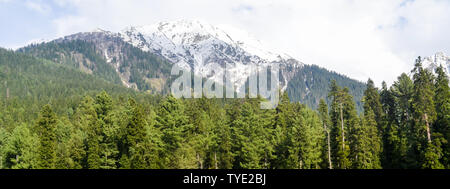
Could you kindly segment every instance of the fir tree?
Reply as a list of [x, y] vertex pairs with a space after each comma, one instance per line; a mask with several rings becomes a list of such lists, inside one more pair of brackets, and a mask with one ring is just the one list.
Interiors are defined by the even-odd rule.
[[100, 150], [98, 155], [99, 159], [98, 160], [99, 168], [106, 169], [111, 169], [116, 168], [117, 163], [115, 158], [117, 157], [119, 153], [116, 140], [117, 130], [119, 128], [112, 126], [112, 118], [110, 114], [113, 108], [113, 103], [112, 99], [105, 91], [100, 92], [95, 98], [95, 103], [94, 105], [97, 115], [99, 129], [98, 127], [98, 147], [102, 150]]
[[56, 128], [57, 119], [55, 114], [49, 105], [45, 105], [42, 109], [37, 124], [37, 128], [40, 144], [38, 151], [38, 160], [37, 167], [41, 169], [51, 169], [55, 168], [56, 160], [56, 142], [57, 140], [55, 132]]
[[333, 154], [334, 159], [333, 161], [336, 165], [334, 166], [335, 168], [344, 169], [350, 168], [351, 164], [349, 159], [350, 151], [349, 143], [346, 138], [346, 133], [348, 136], [348, 131], [357, 124], [356, 110], [354, 108], [353, 101], [349, 95], [346, 89], [342, 89], [337, 85], [336, 81], [332, 81], [330, 86], [330, 90], [329, 97], [332, 101], [331, 105], [330, 116], [332, 125], [331, 134], [333, 140], [332, 147]]
[[303, 120], [303, 124], [300, 130], [300, 135], [296, 135], [300, 140], [300, 168], [305, 169], [319, 169], [323, 160], [322, 161], [322, 156], [324, 144], [325, 135], [323, 126], [318, 114], [314, 111], [313, 111], [306, 107], [302, 107], [300, 111], [300, 116], [301, 114]]
[[[414, 89], [414, 85], [411, 79], [404, 73], [398, 78], [391, 87], [388, 94], [384, 100], [385, 105], [389, 106], [388, 117], [389, 124], [387, 142], [386, 146], [384, 148], [386, 152], [385, 160], [391, 160], [387, 162], [385, 167], [390, 168], [399, 168], [416, 167], [416, 163], [415, 150], [409, 147], [416, 141], [412, 131], [413, 126], [412, 104], [412, 98]], [[386, 154], [392, 154], [389, 156]]]
[[369, 79], [363, 100], [364, 104], [364, 114], [362, 122], [356, 130], [354, 134], [357, 139], [355, 142], [356, 146], [352, 149], [354, 152], [354, 167], [360, 169], [368, 169], [381, 168], [381, 161], [380, 161], [382, 149], [382, 143], [380, 131], [384, 130], [384, 115], [378, 92], [374, 85], [373, 81]]
[[324, 156], [323, 158], [325, 163], [326, 161], [327, 165], [323, 167], [327, 167], [329, 169], [333, 169], [333, 165], [331, 155], [331, 140], [330, 133], [331, 129], [330, 128], [331, 124], [330, 123], [330, 119], [328, 113], [328, 107], [324, 99], [321, 99], [319, 105], [319, 109], [318, 109], [321, 120], [322, 121], [323, 129], [326, 135], [325, 142], [325, 147], [322, 149], [325, 149], [324, 154], [323, 152]]
[[15, 128], [5, 142], [1, 147], [1, 153], [2, 161], [1, 163], [4, 168], [21, 169], [31, 169], [40, 168], [37, 161], [38, 157], [37, 158], [38, 153], [37, 149], [39, 148], [39, 138], [31, 133], [30, 129], [24, 124], [20, 124]]
[[[436, 112], [434, 100], [433, 98], [435, 94], [434, 87], [434, 77], [430, 71], [426, 69], [423, 69], [421, 62], [421, 58], [419, 57], [416, 62], [414, 70], [413, 69], [414, 74], [413, 78], [414, 82], [414, 86], [413, 101], [412, 107], [414, 115], [414, 127], [413, 131], [415, 139], [413, 147], [417, 150], [417, 154], [420, 158], [420, 164], [424, 167], [428, 167], [430, 168], [435, 167], [439, 167], [442, 165], [434, 165], [435, 163], [440, 161], [433, 159], [429, 158], [440, 158], [437, 154], [433, 155], [429, 155], [433, 153], [437, 153], [436, 146], [432, 143], [431, 132], [431, 127], [434, 122], [436, 118]], [[433, 166], [429, 167], [431, 165]]]
[[101, 129], [100, 124], [98, 119], [98, 115], [95, 108], [94, 100], [91, 96], [86, 96], [81, 103], [78, 109], [78, 113], [77, 117], [79, 126], [81, 130], [83, 130], [86, 134], [86, 139], [85, 137], [86, 143], [86, 167], [92, 169], [100, 169], [100, 156], [101, 150], [99, 145], [101, 138], [100, 139]]
[[285, 169], [288, 168], [298, 168], [298, 153], [299, 149], [294, 147], [292, 143], [293, 142], [292, 137], [293, 133], [291, 132], [293, 124], [300, 125], [302, 120], [299, 115], [294, 113], [294, 110], [287, 93], [281, 95], [280, 101], [278, 105], [275, 110], [274, 131], [273, 142], [275, 146], [275, 150], [274, 154], [276, 157], [271, 163], [273, 167]]
[[130, 99], [128, 104], [129, 109], [130, 119], [126, 127], [125, 146], [125, 152], [121, 157], [127, 161], [121, 161], [122, 168], [140, 169], [148, 168], [150, 164], [150, 160], [147, 155], [148, 144], [146, 138], [147, 140], [147, 124], [142, 107], [139, 106], [134, 99]]
[[188, 118], [185, 114], [185, 110], [184, 105], [180, 100], [174, 98], [173, 96], [169, 95], [165, 99], [160, 105], [157, 112], [156, 123], [156, 127], [160, 129], [162, 133], [161, 139], [163, 143], [162, 161], [164, 161], [164, 164], [169, 168], [178, 168], [182, 166], [179, 160], [179, 156], [176, 156], [177, 151], [179, 150], [185, 138], [185, 131], [191, 127], [188, 122]]
[[446, 168], [450, 168], [450, 145], [447, 144], [450, 140], [450, 92], [449, 81], [448, 77], [444, 71], [441, 64], [436, 70], [437, 76], [435, 84], [435, 94], [434, 98], [436, 109], [437, 117], [436, 121], [433, 126], [433, 130], [438, 133], [440, 133], [442, 143], [443, 151], [443, 157], [442, 162]]

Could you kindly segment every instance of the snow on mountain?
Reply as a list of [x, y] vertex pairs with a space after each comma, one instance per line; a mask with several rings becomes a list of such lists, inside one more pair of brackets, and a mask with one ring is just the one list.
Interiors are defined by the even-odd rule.
[[[284, 90], [290, 78], [294, 73], [287, 73], [286, 70], [295, 70], [304, 64], [285, 54], [277, 53], [264, 45], [246, 32], [230, 27], [223, 29], [201, 21], [183, 20], [178, 21], [162, 22], [152, 25], [126, 28], [119, 33], [123, 40], [145, 51], [148, 51], [162, 55], [170, 61], [183, 67], [193, 69], [195, 74], [207, 77], [213, 73], [218, 73], [223, 72], [226, 64], [228, 70], [233, 76], [231, 81], [239, 86], [245, 84], [245, 79], [251, 74], [247, 68], [253, 65], [259, 65], [266, 66], [276, 63], [280, 64], [283, 80], [281, 84]], [[212, 78], [218, 82], [221, 78]], [[216, 67], [218, 63], [221, 67]]]
[[422, 59], [422, 63], [423, 67], [428, 69], [432, 71], [434, 74], [435, 69], [439, 66], [442, 65], [444, 69], [444, 71], [449, 77], [450, 75], [450, 56], [448, 56], [444, 53], [443, 52], [439, 52], [434, 55], [435, 56], [426, 57]]

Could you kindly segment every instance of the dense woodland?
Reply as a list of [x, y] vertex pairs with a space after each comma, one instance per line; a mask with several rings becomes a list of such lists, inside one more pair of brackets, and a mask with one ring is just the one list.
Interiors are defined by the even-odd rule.
[[114, 84], [64, 65], [59, 65], [29, 56], [0, 49], [0, 78], [2, 82], [0, 97], [0, 169], [50, 169], [54, 168], [69, 169], [177, 169], [181, 168], [206, 169], [330, 169], [450, 168], [449, 155], [450, 97], [449, 80], [440, 66], [435, 75], [421, 66], [420, 57], [410, 75], [403, 74], [388, 88], [384, 82], [379, 90], [372, 81], [368, 80], [362, 103], [364, 110], [359, 112], [348, 88], [339, 86], [335, 80], [328, 84], [328, 97], [321, 100], [317, 109], [290, 100], [287, 92], [282, 94], [280, 104], [273, 110], [260, 110], [260, 102], [264, 99], [176, 99], [169, 95], [161, 96], [142, 93]]

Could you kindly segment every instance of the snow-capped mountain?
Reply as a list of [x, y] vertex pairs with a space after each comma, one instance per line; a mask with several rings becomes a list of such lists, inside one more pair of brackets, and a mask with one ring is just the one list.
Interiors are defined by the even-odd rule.
[[[129, 27], [120, 32], [120, 36], [125, 41], [142, 50], [158, 54], [183, 67], [192, 69], [196, 75], [207, 77], [214, 71], [215, 73], [222, 72], [225, 65], [230, 73], [235, 76], [230, 80], [238, 86], [245, 84], [245, 79], [251, 74], [247, 67], [253, 65], [260, 65], [267, 66], [271, 64], [279, 64], [282, 71], [282, 84], [283, 91], [297, 68], [301, 68], [302, 63], [285, 54], [277, 53], [273, 50], [265, 46], [259, 41], [247, 33], [237, 29], [229, 27], [225, 29], [220, 28], [201, 21], [183, 20], [169, 22], [162, 22], [152, 25], [136, 27]], [[294, 68], [294, 72], [285, 73], [288, 68]], [[212, 78], [214, 79], [220, 81], [220, 78]], [[221, 67], [216, 67], [218, 63]]]
[[422, 63], [423, 67], [428, 69], [434, 73], [435, 69], [439, 66], [442, 65], [444, 69], [444, 71], [449, 77], [450, 75], [450, 56], [448, 56], [442, 52], [439, 52], [434, 55], [435, 56], [426, 57], [422, 59]]
[[340, 86], [347, 87], [355, 98], [358, 110], [362, 110], [361, 100], [365, 86], [360, 82], [339, 74], [311, 64], [305, 64], [287, 55], [276, 51], [256, 39], [246, 32], [229, 26], [214, 26], [201, 21], [179, 20], [180, 21], [162, 22], [152, 25], [126, 28], [119, 32], [114, 32], [98, 29], [88, 32], [77, 33], [43, 43], [31, 45], [17, 50], [41, 58], [45, 58], [57, 63], [67, 64], [87, 73], [95, 75], [108, 81], [141, 91], [162, 94], [169, 92], [172, 81], [179, 76], [171, 76], [171, 68], [176, 64], [194, 71], [195, 75], [214, 80], [220, 83], [224, 81], [220, 77], [225, 68], [229, 75], [226, 79], [232, 82], [238, 91], [244, 84], [249, 76], [257, 73], [249, 68], [257, 65], [259, 69], [277, 64], [280, 70], [280, 82], [278, 87], [287, 92], [292, 100], [304, 103], [311, 107], [316, 108], [319, 103], [320, 99], [327, 99], [328, 87], [330, 80], [336, 80]]

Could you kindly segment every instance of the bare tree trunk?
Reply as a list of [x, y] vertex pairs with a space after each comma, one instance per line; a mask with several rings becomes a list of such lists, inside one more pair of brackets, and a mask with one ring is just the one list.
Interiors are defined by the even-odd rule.
[[324, 128], [327, 134], [327, 141], [328, 153], [328, 157], [329, 169], [332, 169], [331, 154], [330, 138], [330, 133], [327, 128], [327, 126], [324, 120]]
[[215, 169], [218, 169], [217, 156], [217, 152], [214, 153], [215, 165]]
[[199, 155], [197, 152], [197, 159], [200, 169], [203, 169], [203, 165]]
[[427, 135], [427, 139], [430, 144], [431, 142], [431, 137], [430, 128], [428, 120], [428, 116], [425, 112], [424, 117], [426, 123]]

